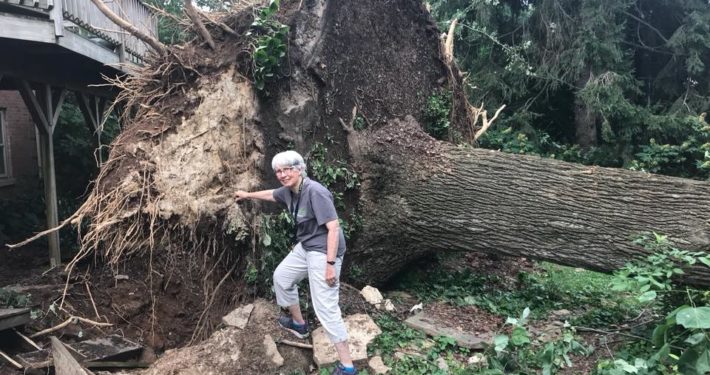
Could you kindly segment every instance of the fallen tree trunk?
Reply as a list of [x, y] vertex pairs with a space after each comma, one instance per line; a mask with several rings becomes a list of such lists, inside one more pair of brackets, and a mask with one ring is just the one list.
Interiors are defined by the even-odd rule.
[[[361, 154], [360, 167], [365, 179], [362, 185], [362, 200], [365, 225], [356, 245], [348, 254], [351, 263], [361, 267], [373, 282], [385, 281], [411, 261], [435, 252], [479, 252], [545, 260], [560, 264], [607, 272], [620, 268], [627, 262], [648, 255], [643, 247], [631, 243], [634, 236], [652, 231], [667, 235], [681, 248], [703, 250], [710, 248], [710, 224], [707, 213], [710, 202], [710, 183], [656, 175], [628, 170], [585, 166], [532, 156], [508, 154], [490, 150], [463, 148], [435, 141], [422, 132], [417, 123], [411, 119], [396, 122], [371, 134], [363, 134], [357, 142]], [[710, 286], [710, 268], [700, 265], [690, 272], [686, 281], [703, 286]]]

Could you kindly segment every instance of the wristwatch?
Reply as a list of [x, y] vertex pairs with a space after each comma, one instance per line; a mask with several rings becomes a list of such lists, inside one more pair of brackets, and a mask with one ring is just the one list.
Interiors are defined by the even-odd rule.
[[326, 263], [330, 265], [335, 265], [336, 262], [334, 261], [327, 261]]

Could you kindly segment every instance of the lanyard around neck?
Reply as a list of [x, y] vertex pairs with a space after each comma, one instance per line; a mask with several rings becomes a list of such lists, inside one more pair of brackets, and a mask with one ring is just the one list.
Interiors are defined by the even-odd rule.
[[303, 191], [303, 186], [306, 180], [302, 178], [298, 191], [295, 206], [294, 201], [293, 193], [291, 190], [291, 213], [294, 223], [294, 227], [293, 238], [295, 243], [297, 237], [298, 229], [298, 225], [297, 216], [300, 204], [302, 189]]

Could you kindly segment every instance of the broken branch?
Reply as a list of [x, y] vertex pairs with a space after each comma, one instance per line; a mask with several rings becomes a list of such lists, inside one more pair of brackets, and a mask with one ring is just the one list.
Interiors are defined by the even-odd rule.
[[200, 35], [202, 37], [213, 51], [216, 47], [215, 43], [208, 31], [199, 17], [197, 11], [194, 7], [191, 0], [184, 0], [184, 10], [188, 17], [192, 20], [195, 25], [195, 27]]
[[295, 347], [303, 348], [308, 349], [313, 349], [313, 345], [295, 342], [287, 340], [276, 340], [278, 341], [274, 341], [278, 344], [287, 345]]
[[71, 316], [65, 321], [55, 326], [38, 332], [30, 336], [32, 338], [40, 336], [56, 331], [65, 327], [71, 324], [76, 322], [74, 321], [81, 321], [99, 327], [108, 327], [113, 325], [110, 323], [104, 323], [98, 322], [88, 319], [76, 316]]
[[[487, 129], [488, 129], [497, 118], [500, 113], [506, 106], [504, 103], [496, 112], [493, 117], [489, 121], [487, 118], [487, 113], [485, 110], [480, 113], [482, 118], [483, 124], [481, 128], [475, 133], [474, 138], [475, 142], [479, 137], [483, 135]], [[482, 105], [481, 108], [478, 108], [479, 111], [484, 107]], [[478, 115], [475, 117], [478, 118]]]

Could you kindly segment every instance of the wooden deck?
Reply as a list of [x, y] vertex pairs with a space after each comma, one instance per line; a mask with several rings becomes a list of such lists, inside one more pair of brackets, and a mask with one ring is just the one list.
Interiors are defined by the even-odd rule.
[[[36, 127], [39, 140], [39, 156], [45, 193], [47, 228], [54, 228], [59, 224], [56, 191], [53, 136], [63, 102], [68, 92], [74, 92], [80, 107], [100, 146], [101, 125], [106, 116], [106, 102], [117, 95], [117, 88], [107, 85], [105, 77], [115, 78], [131, 72], [136, 64], [141, 64], [149, 52], [149, 47], [139, 40], [121, 29], [101, 13], [90, 0], [0, 0], [0, 90], [15, 90], [19, 91]], [[157, 36], [158, 19], [140, 0], [102, 0], [115, 13], [146, 34]], [[61, 262], [59, 235], [56, 231], [47, 235], [51, 266], [59, 266]]]
[[[111, 65], [126, 70], [118, 64], [141, 63], [150, 48], [136, 38], [122, 30], [98, 10], [90, 0], [0, 0], [0, 39], [39, 43], [61, 47], [58, 51], [75, 53], [105, 65]], [[157, 19], [140, 0], [111, 0], [106, 2], [107, 6], [146, 34], [157, 36]], [[0, 46], [4, 40], [0, 40]]]
[[25, 324], [30, 321], [30, 308], [19, 308], [17, 309], [0, 309], [0, 331], [20, 326]]

